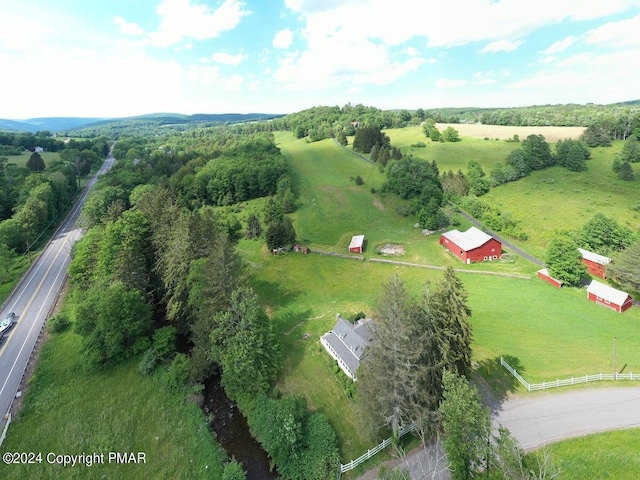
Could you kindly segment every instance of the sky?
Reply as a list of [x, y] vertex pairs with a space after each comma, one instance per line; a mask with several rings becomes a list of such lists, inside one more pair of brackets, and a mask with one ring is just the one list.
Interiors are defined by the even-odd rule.
[[319, 105], [363, 104], [383, 109], [455, 107], [503, 107], [567, 103], [612, 103], [640, 98], [640, 0], [264, 0], [1, 0], [0, 5], [0, 118], [21, 119], [52, 116], [121, 117], [160, 112], [197, 113], [291, 113]]

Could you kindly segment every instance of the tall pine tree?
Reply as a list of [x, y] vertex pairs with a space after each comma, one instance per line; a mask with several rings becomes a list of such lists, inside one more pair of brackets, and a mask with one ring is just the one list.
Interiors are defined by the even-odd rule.
[[469, 320], [472, 313], [467, 301], [467, 293], [462, 282], [456, 274], [452, 267], [447, 267], [441, 281], [435, 290], [431, 300], [432, 307], [435, 313], [438, 333], [440, 337], [440, 345], [443, 364], [451, 370], [461, 375], [466, 375], [471, 365], [471, 354], [472, 332]]

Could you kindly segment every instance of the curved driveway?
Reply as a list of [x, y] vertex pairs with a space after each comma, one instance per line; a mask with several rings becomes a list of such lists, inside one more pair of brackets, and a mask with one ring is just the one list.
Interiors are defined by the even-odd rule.
[[[546, 393], [522, 396], [506, 400], [494, 410], [491, 420], [495, 429], [500, 425], [507, 427], [524, 449], [530, 451], [551, 443], [579, 436], [626, 428], [640, 427], [640, 387], [582, 389], [558, 393]], [[442, 451], [431, 446], [424, 449], [416, 450], [401, 463], [410, 469], [413, 480], [434, 479], [446, 480], [450, 478]], [[377, 478], [375, 469], [364, 474], [359, 480], [371, 480]], [[392, 464], [398, 465], [397, 461]]]
[[640, 426], [640, 387], [622, 387], [620, 388], [583, 389], [568, 392], [518, 397], [504, 402], [494, 417], [494, 424], [501, 424], [509, 429], [525, 450], [533, 450], [547, 444], [573, 437], [606, 431]]
[[16, 313], [16, 323], [5, 335], [0, 345], [0, 435], [5, 426], [6, 419], [5, 412], [9, 412], [14, 398], [20, 386], [20, 382], [46, 319], [62, 287], [70, 259], [71, 247], [82, 234], [75, 224], [88, 193], [99, 175], [110, 168], [115, 160], [110, 154], [97, 174], [88, 183], [74, 206], [43, 251], [2, 306], [0, 313], [3, 318], [10, 310]]

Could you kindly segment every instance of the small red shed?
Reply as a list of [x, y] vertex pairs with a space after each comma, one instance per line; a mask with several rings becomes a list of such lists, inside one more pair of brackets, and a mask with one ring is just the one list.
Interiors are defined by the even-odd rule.
[[597, 304], [610, 308], [616, 312], [621, 313], [627, 310], [633, 306], [633, 300], [631, 296], [625, 292], [619, 290], [594, 280], [593, 279], [587, 289], [588, 299]]
[[467, 231], [463, 232], [456, 230], [449, 231], [442, 234], [440, 240], [440, 244], [442, 245], [467, 264], [474, 262], [491, 261], [501, 258], [501, 243], [489, 235], [474, 227], [470, 227]]
[[563, 285], [563, 281], [551, 277], [547, 268], [544, 268], [538, 271], [537, 272], [537, 276], [548, 283], [557, 288], [561, 288]]
[[587, 266], [589, 274], [597, 276], [601, 278], [606, 278], [606, 265], [610, 264], [612, 260], [608, 257], [580, 248], [579, 247], [579, 251], [583, 259], [583, 263]]
[[352, 253], [362, 253], [363, 251], [364, 243], [365, 239], [365, 235], [356, 235], [352, 237], [349, 247], [349, 252]]

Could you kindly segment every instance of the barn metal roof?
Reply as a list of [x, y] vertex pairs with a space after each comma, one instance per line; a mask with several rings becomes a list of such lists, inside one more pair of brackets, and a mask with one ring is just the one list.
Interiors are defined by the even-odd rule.
[[454, 243], [459, 247], [466, 251], [472, 250], [481, 246], [493, 238], [484, 232], [475, 227], [471, 226], [466, 232], [461, 232], [457, 230], [453, 230], [443, 233], [443, 236]]
[[587, 289], [587, 292], [595, 295], [601, 298], [617, 305], [622, 305], [626, 300], [629, 295], [625, 292], [616, 289], [605, 284], [599, 282], [593, 279]]
[[364, 242], [365, 235], [356, 235], [352, 237], [349, 247], [349, 249], [354, 248], [362, 247]]
[[603, 265], [607, 265], [611, 262], [611, 258], [580, 248], [578, 249], [583, 258], [590, 261]]

